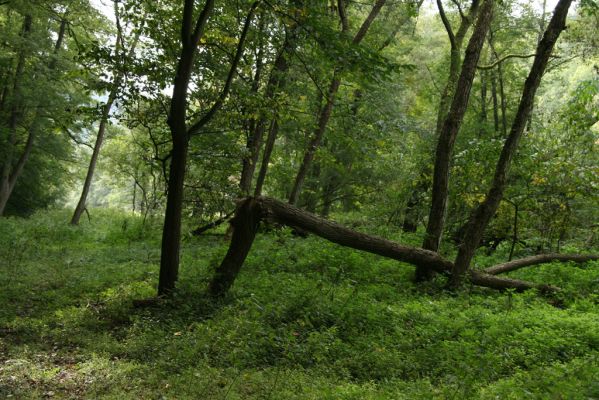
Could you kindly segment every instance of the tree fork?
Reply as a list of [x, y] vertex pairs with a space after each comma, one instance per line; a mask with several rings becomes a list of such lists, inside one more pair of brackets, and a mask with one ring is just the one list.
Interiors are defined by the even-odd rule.
[[465, 226], [465, 232], [462, 244], [459, 248], [455, 263], [455, 269], [452, 275], [452, 285], [459, 285], [462, 277], [469, 268], [476, 249], [489, 222], [497, 210], [507, 184], [507, 180], [512, 160], [532, 110], [534, 98], [554, 47], [561, 33], [565, 28], [565, 24], [569, 8], [572, 0], [560, 0], [556, 5], [554, 13], [541, 41], [539, 42], [533, 64], [524, 85], [521, 100], [508, 137], [505, 142], [496, 166], [492, 184], [482, 203], [474, 210]]

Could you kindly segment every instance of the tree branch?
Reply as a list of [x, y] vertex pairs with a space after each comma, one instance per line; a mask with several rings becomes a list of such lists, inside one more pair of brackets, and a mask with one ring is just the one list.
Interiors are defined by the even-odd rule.
[[354, 37], [352, 41], [353, 44], [359, 44], [362, 40], [368, 31], [372, 23], [375, 19], [386, 2], [386, 0], [377, 0], [377, 1], [371, 10], [369, 14], [362, 24], [360, 28]]
[[491, 275], [495, 275], [509, 272], [526, 267], [557, 261], [560, 262], [567, 262], [572, 261], [578, 263], [583, 263], [585, 262], [599, 259], [599, 255], [595, 255], [591, 254], [587, 255], [579, 254], [543, 254], [528, 257], [500, 264], [484, 269], [484, 272]]
[[211, 120], [220, 109], [229, 93], [233, 79], [236, 73], [238, 65], [244, 49], [245, 42], [253, 16], [258, 5], [259, 5], [260, 1], [255, 1], [251, 6], [246, 18], [244, 25], [238, 44], [235, 56], [228, 73], [224, 87], [220, 95], [208, 112], [188, 129], [187, 135], [189, 137], [200, 132], [205, 125]]
[[455, 38], [455, 36], [451, 27], [451, 25], [445, 13], [441, 0], [436, 0], [437, 5], [442, 22], [447, 32], [451, 46], [452, 49], [455, 49], [457, 46]]
[[[523, 59], [535, 57], [538, 54], [534, 53], [533, 53], [531, 54], [522, 55], [518, 54], [509, 54], [502, 57], [498, 59], [494, 62], [492, 64], [481, 66], [477, 66], [477, 69], [482, 70], [488, 70], [492, 69], [503, 62], [511, 58], [516, 58]], [[559, 56], [553, 55], [552, 54], [551, 58], [560, 58]]]

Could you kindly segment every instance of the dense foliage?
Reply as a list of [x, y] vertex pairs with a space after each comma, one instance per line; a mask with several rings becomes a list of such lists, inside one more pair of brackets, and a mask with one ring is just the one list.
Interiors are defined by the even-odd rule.
[[0, 397], [129, 398], [599, 398], [598, 250], [599, 246], [599, 8], [597, 1], [453, 0], [239, 0], [0, 0]]

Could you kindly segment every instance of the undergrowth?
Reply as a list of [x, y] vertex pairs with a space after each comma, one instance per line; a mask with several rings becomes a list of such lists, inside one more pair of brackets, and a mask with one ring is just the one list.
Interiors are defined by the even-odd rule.
[[[258, 238], [230, 294], [219, 302], [208, 299], [204, 292], [208, 280], [228, 246], [222, 236], [184, 237], [179, 288], [173, 298], [151, 307], [135, 308], [132, 301], [153, 296], [157, 282], [160, 241], [160, 221], [109, 211], [93, 210], [91, 222], [84, 219], [80, 227], [69, 227], [67, 211], [44, 212], [27, 219], [0, 219], [0, 398], [268, 399], [599, 399], [599, 263], [546, 265], [515, 272], [513, 276], [563, 287], [559, 306], [536, 293], [501, 293], [474, 287], [455, 293], [445, 291], [441, 281], [417, 287], [411, 281], [413, 270], [409, 265], [333, 245], [315, 237], [296, 238], [284, 230], [261, 233]], [[416, 245], [420, 238], [377, 227], [378, 233]], [[482, 267], [506, 260], [502, 250], [476, 261]]]

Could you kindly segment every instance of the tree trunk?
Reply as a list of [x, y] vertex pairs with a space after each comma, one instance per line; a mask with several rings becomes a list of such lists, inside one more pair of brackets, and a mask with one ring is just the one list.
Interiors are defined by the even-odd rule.
[[599, 259], [599, 255], [567, 254], [543, 254], [528, 257], [496, 265], [485, 269], [484, 272], [491, 275], [495, 275], [509, 272], [526, 267], [552, 262], [570, 262], [583, 263], [585, 262]]
[[167, 201], [162, 235], [161, 256], [158, 289], [158, 296], [168, 295], [174, 290], [176, 281], [178, 277], [182, 204], [183, 204], [184, 181], [188, 146], [188, 130], [186, 125], [187, 107], [187, 92], [193, 66], [197, 44], [202, 36], [209, 16], [214, 6], [214, 0], [207, 0], [202, 11], [198, 17], [194, 28], [193, 19], [194, 0], [185, 0], [181, 30], [181, 38], [182, 46], [175, 78], [168, 119], [173, 144], [167, 189]]
[[462, 65], [460, 75], [449, 112], [445, 118], [437, 144], [433, 177], [433, 186], [431, 208], [423, 247], [432, 251], [438, 251], [444, 226], [448, 194], [450, 165], [454, 144], [464, 116], [468, 103], [471, 88], [480, 54], [492, 19], [494, 0], [483, 0], [475, 28], [468, 44]]
[[167, 204], [165, 212], [165, 217], [163, 229], [161, 251], [161, 259], [158, 291], [158, 295], [167, 295], [175, 288], [175, 284], [178, 276], [180, 245], [181, 229], [181, 216], [183, 204], [184, 186], [184, 182], [186, 167], [188, 144], [185, 130], [182, 136], [173, 134], [174, 137], [168, 185]]
[[112, 89], [108, 99], [103, 108], [102, 114], [95, 143], [81, 194], [70, 223], [72, 225], [78, 225], [82, 214], [86, 208], [87, 199], [95, 171], [97, 162], [104, 139], [106, 127], [108, 123], [111, 108], [116, 98], [118, 88], [115, 84]]
[[518, 240], [518, 222], [519, 210], [519, 206], [517, 203], [513, 203], [514, 209], [513, 230], [512, 238], [512, 242], [510, 248], [508, 259], [508, 262], [512, 260], [516, 244], [517, 244]]
[[299, 198], [299, 195], [317, 149], [319, 148], [331, 115], [334, 103], [334, 99], [340, 86], [340, 78], [338, 77], [339, 71], [335, 69], [327, 94], [326, 102], [319, 115], [318, 124], [312, 138], [309, 143], [304, 155], [303, 159], [297, 174], [288, 200], [289, 204], [296, 205]]
[[531, 69], [525, 83], [517, 113], [495, 169], [495, 173], [491, 187], [484, 200], [472, 214], [465, 227], [465, 232], [462, 244], [459, 248], [452, 277], [452, 285], [459, 285], [469, 267], [475, 251], [490, 220], [497, 210], [505, 189], [510, 166], [530, 113], [535, 95], [555, 44], [562, 30], [564, 30], [568, 10], [572, 0], [560, 0], [557, 4], [552, 18], [542, 39], [539, 43]]
[[279, 124], [278, 126], [277, 116], [274, 116], [269, 128], [269, 131], [265, 145], [261, 165], [254, 192], [254, 196], [260, 196], [262, 193], [262, 191], [268, 169], [268, 167], [278, 132]]
[[[288, 200], [289, 204], [297, 204], [300, 192], [317, 149], [320, 145], [330, 118], [334, 104], [335, 98], [341, 82], [339, 75], [341, 68], [335, 67], [332, 78], [328, 91], [325, 105], [320, 111], [318, 119], [317, 127], [310, 142], [305, 152], [304, 157], [297, 174]], [[352, 43], [356, 46], [362, 41], [369, 29], [372, 23], [378, 15], [386, 0], [377, 0], [377, 1], [353, 38]], [[339, 12], [342, 25], [342, 34], [347, 32], [348, 28], [348, 24], [344, 9], [343, 1], [339, 0]]]
[[[116, 71], [113, 71], [115, 75], [107, 101], [103, 108], [95, 144], [94, 145], [90, 161], [82, 189], [81, 195], [70, 222], [71, 225], [78, 225], [82, 214], [86, 208], [87, 197], [89, 193], [95, 172], [96, 166], [104, 139], [106, 128], [108, 124], [111, 110], [113, 105], [116, 100], [120, 86], [124, 73], [124, 65], [118, 65]], [[130, 48], [127, 53], [127, 59], [133, 55], [139, 39], [139, 32], [133, 40]], [[121, 49], [122, 37], [122, 32], [118, 30], [115, 47], [117, 51]], [[115, 13], [117, 13], [117, 6], [115, 2]]]
[[498, 108], [497, 85], [497, 81], [495, 73], [493, 72], [491, 76], [491, 88], [493, 108], [494, 133], [495, 131], [496, 135], [499, 131], [499, 112]]
[[[253, 132], [247, 143], [248, 156], [244, 158], [240, 182], [240, 186], [241, 192], [245, 195], [249, 194], [258, 159], [263, 136], [269, 124], [267, 115], [262, 112]], [[289, 68], [287, 60], [288, 55], [294, 50], [295, 37], [286, 37], [282, 47], [275, 60], [265, 91], [265, 100], [269, 102], [273, 101], [275, 95], [284, 88], [286, 81], [286, 75]], [[266, 141], [271, 140], [269, 130], [269, 136]], [[276, 119], [276, 114], [271, 118]]]
[[[258, 197], [245, 199], [238, 204], [236, 215], [232, 222], [235, 227], [233, 236], [227, 253], [209, 285], [209, 293], [213, 296], [223, 296], [232, 285], [238, 274], [252, 246], [259, 224], [263, 220], [278, 223], [309, 232], [342, 246], [364, 251], [443, 273], [449, 273], [453, 268], [453, 264], [436, 253], [424, 249], [401, 245], [383, 238], [354, 231], [344, 226], [322, 218], [293, 206], [271, 198]], [[508, 278], [500, 278], [483, 271], [469, 271], [469, 278], [473, 284], [500, 290], [513, 289], [520, 291], [534, 288], [551, 293], [559, 288], [544, 284], [539, 284]]]
[[168, 120], [173, 144], [168, 186], [167, 203], [162, 237], [161, 258], [158, 291], [159, 296], [168, 295], [174, 290], [176, 281], [178, 277], [181, 225], [181, 217], [183, 204], [184, 183], [189, 139], [192, 135], [200, 133], [222, 107], [229, 93], [233, 79], [242, 56], [246, 38], [256, 9], [260, 1], [254, 1], [248, 11], [238, 43], [236, 52], [220, 95], [208, 111], [188, 128], [187, 123], [187, 93], [192, 71], [197, 46], [203, 34], [207, 20], [213, 9], [214, 0], [207, 0], [196, 21], [195, 28], [192, 28], [194, 0], [185, 0], [181, 33], [182, 47], [176, 73]]

